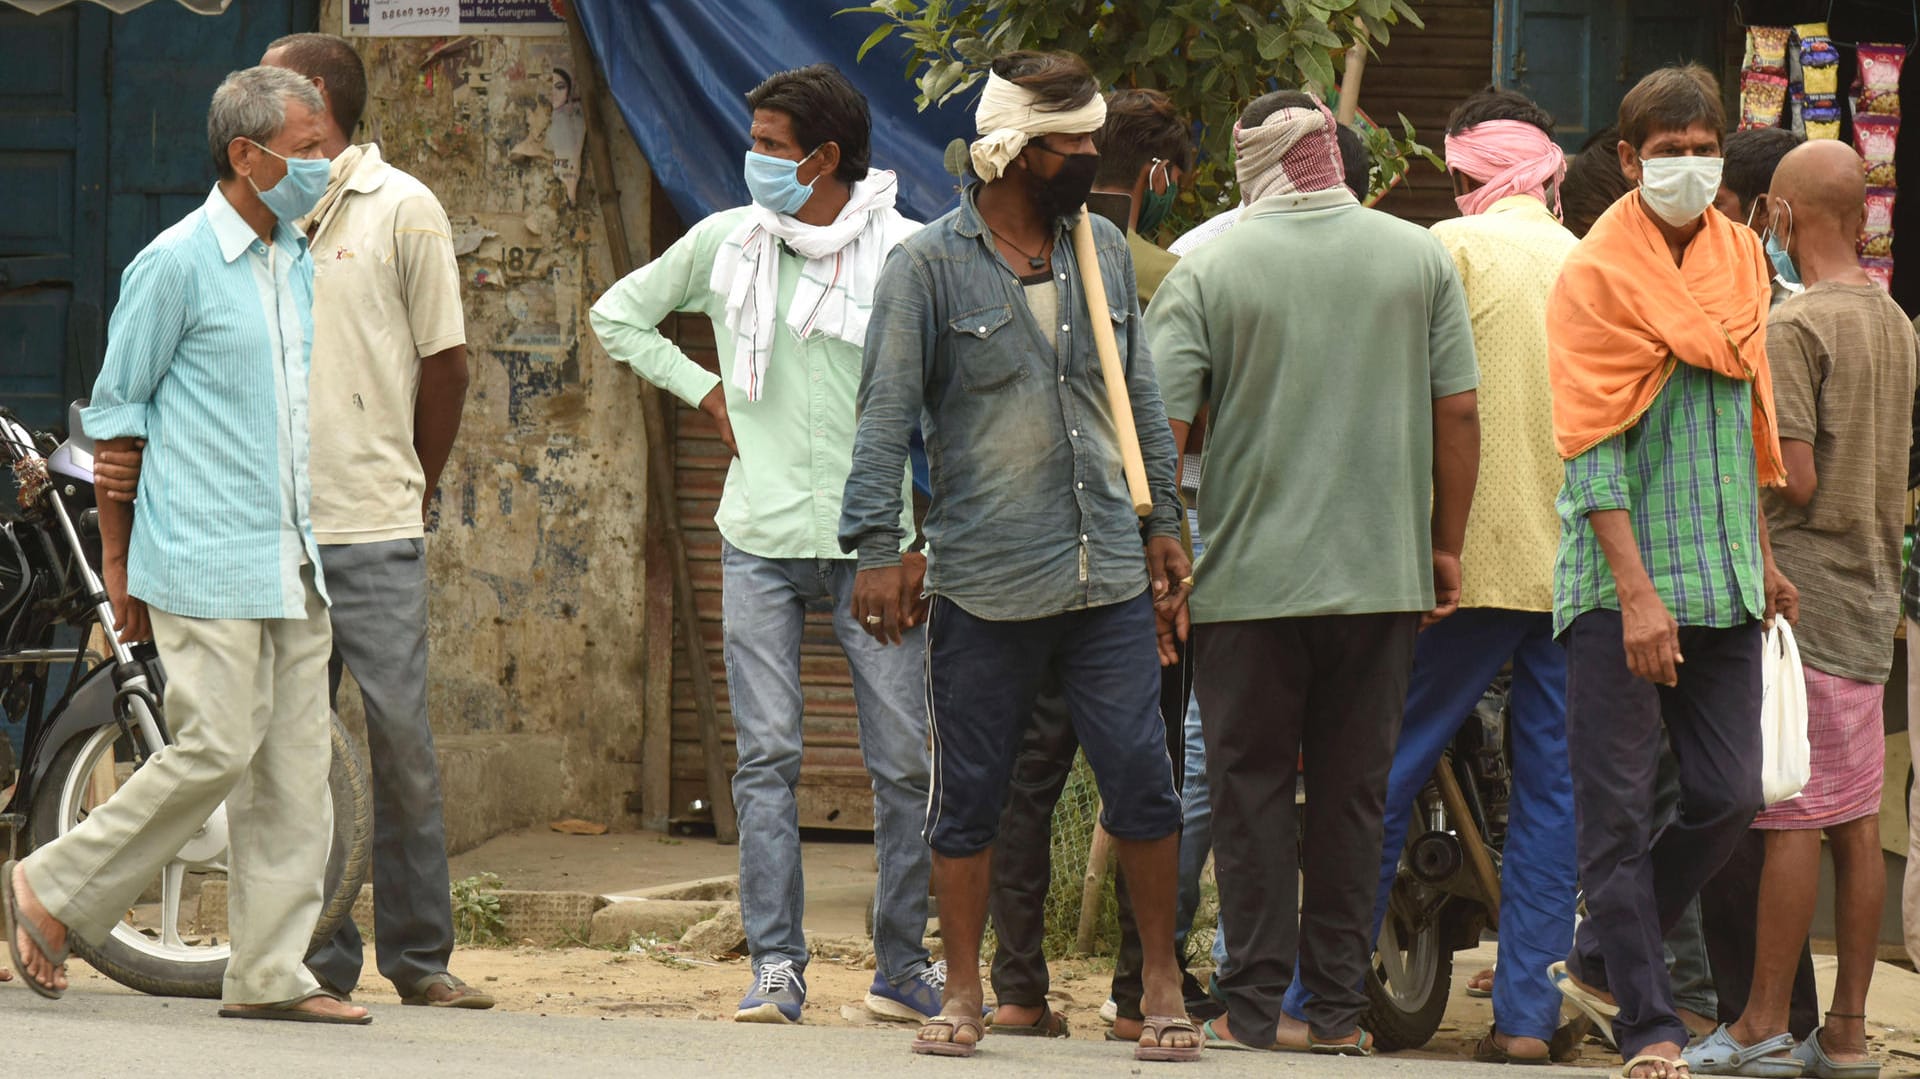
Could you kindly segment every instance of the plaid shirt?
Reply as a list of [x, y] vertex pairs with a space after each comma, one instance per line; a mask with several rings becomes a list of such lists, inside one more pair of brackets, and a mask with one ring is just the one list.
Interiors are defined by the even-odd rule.
[[1904, 613], [1907, 618], [1920, 621], [1920, 564], [1916, 564], [1920, 557], [1920, 542], [1913, 542], [1904, 570], [1902, 582], [1902, 604]]
[[1763, 616], [1764, 597], [1755, 452], [1752, 438], [1750, 385], [1672, 360], [1669, 381], [1642, 417], [1631, 427], [1565, 463], [1566, 482], [1557, 500], [1562, 526], [1554, 586], [1554, 633], [1561, 634], [1577, 615], [1597, 608], [1618, 609], [1614, 578], [1587, 515], [1595, 511], [1628, 509], [1642, 561], [1659, 595], [1680, 626], [1732, 627]]

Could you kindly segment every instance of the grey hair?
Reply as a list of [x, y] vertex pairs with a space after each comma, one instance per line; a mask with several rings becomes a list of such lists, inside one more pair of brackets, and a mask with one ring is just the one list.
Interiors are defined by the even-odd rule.
[[265, 66], [257, 66], [229, 74], [214, 93], [208, 115], [208, 145], [220, 179], [231, 179], [234, 174], [227, 150], [235, 138], [246, 138], [263, 145], [279, 134], [285, 123], [287, 100], [296, 101], [316, 113], [324, 113], [326, 107], [318, 88], [306, 77], [284, 68]]

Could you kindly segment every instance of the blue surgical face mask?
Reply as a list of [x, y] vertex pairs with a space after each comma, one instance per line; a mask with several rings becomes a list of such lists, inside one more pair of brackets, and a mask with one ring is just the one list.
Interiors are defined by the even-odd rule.
[[325, 158], [287, 158], [250, 139], [256, 148], [283, 161], [287, 167], [286, 176], [269, 190], [261, 191], [249, 175], [248, 181], [264, 205], [273, 212], [278, 220], [289, 225], [311, 212], [326, 191], [330, 175], [331, 161]]
[[1764, 247], [1777, 276], [1783, 282], [1797, 290], [1803, 284], [1788, 249], [1793, 228], [1793, 216], [1791, 204], [1777, 197], [1771, 200], [1772, 208], [1785, 211], [1788, 240], [1783, 241], [1778, 231], [1778, 226], [1773, 219], [1774, 215], [1770, 214], [1764, 242]]
[[799, 211], [813, 195], [813, 184], [800, 184], [797, 178], [798, 167], [818, 152], [818, 147], [797, 162], [751, 151], [745, 154], [744, 177], [754, 202], [777, 213], [791, 216]]

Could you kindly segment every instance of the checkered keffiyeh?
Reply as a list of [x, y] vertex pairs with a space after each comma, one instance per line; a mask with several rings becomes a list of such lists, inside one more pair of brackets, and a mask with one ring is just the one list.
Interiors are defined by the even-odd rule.
[[1344, 185], [1343, 163], [1338, 146], [1336, 120], [1326, 106], [1315, 99], [1313, 108], [1287, 108], [1276, 111], [1255, 128], [1234, 127], [1237, 178], [1245, 200], [1249, 203], [1268, 197], [1326, 190]]

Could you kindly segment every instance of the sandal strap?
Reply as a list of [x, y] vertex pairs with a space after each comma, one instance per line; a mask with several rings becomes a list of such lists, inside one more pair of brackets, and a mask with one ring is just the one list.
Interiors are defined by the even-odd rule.
[[1831, 1011], [1824, 1012], [1827, 1017], [1831, 1018], [1866, 1019], [1867, 1015], [1864, 1013], [1851, 1013], [1835, 1011]]

